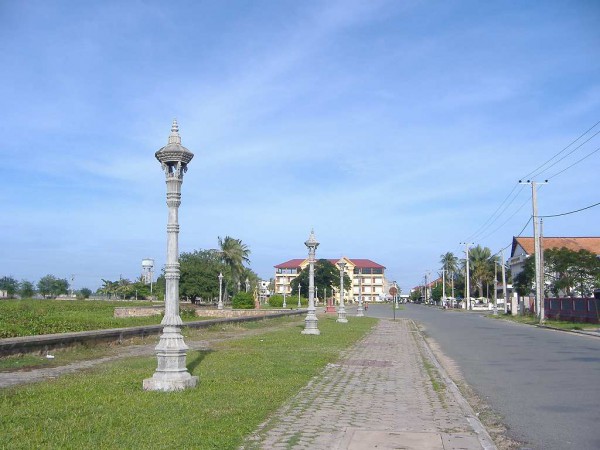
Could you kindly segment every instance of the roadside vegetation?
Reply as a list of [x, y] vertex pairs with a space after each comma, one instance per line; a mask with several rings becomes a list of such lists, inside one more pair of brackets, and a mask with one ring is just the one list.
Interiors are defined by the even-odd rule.
[[189, 372], [200, 377], [198, 388], [172, 393], [142, 391], [142, 380], [151, 376], [156, 368], [156, 357], [140, 357], [107, 364], [95, 369], [45, 382], [0, 391], [0, 421], [3, 431], [0, 437], [0, 448], [167, 448], [230, 449], [239, 448], [246, 436], [328, 364], [338, 360], [342, 351], [363, 337], [377, 321], [371, 318], [349, 318], [348, 324], [342, 325], [335, 322], [335, 316], [319, 319], [320, 336], [307, 336], [300, 334], [304, 322], [296, 318], [296, 324], [233, 340], [219, 340], [207, 351], [189, 351], [187, 359]]
[[[83, 331], [114, 328], [159, 324], [162, 319], [161, 315], [145, 317], [117, 318], [113, 317], [115, 307], [132, 306], [148, 306], [148, 302], [120, 302], [84, 300], [28, 300], [6, 300], [0, 301], [0, 338]], [[184, 321], [202, 320], [191, 312], [182, 307], [181, 316]]]
[[[600, 325], [595, 324], [576, 322], [552, 320], [545, 319], [544, 325], [555, 328], [567, 330], [575, 330], [598, 329]], [[496, 316], [488, 315], [485, 317], [496, 319], [510, 320], [516, 322], [531, 325], [539, 325], [539, 318], [533, 314], [530, 314], [513, 316], [509, 314], [500, 314]]]

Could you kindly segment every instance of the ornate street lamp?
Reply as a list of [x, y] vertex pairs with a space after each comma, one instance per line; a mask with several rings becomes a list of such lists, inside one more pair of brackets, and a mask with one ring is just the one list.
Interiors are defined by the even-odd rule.
[[285, 288], [284, 286], [283, 295], [283, 301], [282, 308], [286, 308], [287, 307], [286, 300], [286, 293]]
[[299, 282], [298, 287], [298, 308], [301, 308], [301, 285]]
[[156, 152], [155, 156], [161, 164], [166, 177], [168, 214], [167, 233], [167, 256], [165, 268], [166, 289], [165, 298], [165, 315], [161, 322], [164, 327], [158, 344], [155, 348], [157, 354], [158, 366], [153, 376], [143, 381], [143, 390], [172, 391], [195, 387], [198, 381], [198, 376], [191, 376], [186, 367], [186, 351], [188, 347], [184, 342], [183, 337], [180, 332], [180, 328], [183, 323], [179, 314], [179, 284], [180, 272], [178, 258], [178, 236], [179, 232], [178, 211], [181, 201], [181, 187], [184, 175], [187, 170], [187, 166], [194, 156], [188, 149], [182, 146], [177, 121], [174, 119], [167, 145]]
[[309, 255], [309, 275], [308, 298], [308, 312], [305, 321], [305, 327], [301, 334], [319, 335], [320, 331], [318, 328], [314, 298], [315, 291], [314, 282], [314, 269], [316, 248], [317, 248], [319, 244], [314, 234], [314, 230], [311, 230], [311, 234], [305, 244], [308, 249]]
[[218, 277], [219, 281], [219, 295], [218, 308], [219, 310], [223, 310], [224, 306], [223, 307], [222, 290], [222, 283], [223, 277], [222, 273], [219, 273]]
[[346, 313], [344, 303], [343, 293], [344, 289], [344, 270], [347, 264], [341, 261], [338, 265], [340, 272], [340, 302], [338, 310], [338, 317], [336, 322], [343, 323], [347, 323], [348, 321], [346, 317]]
[[364, 310], [362, 298], [362, 269], [360, 269], [359, 278], [359, 299], [356, 317], [364, 317]]
[[249, 280], [250, 279], [246, 278], [245, 283], [245, 292], [248, 292], [249, 290]]

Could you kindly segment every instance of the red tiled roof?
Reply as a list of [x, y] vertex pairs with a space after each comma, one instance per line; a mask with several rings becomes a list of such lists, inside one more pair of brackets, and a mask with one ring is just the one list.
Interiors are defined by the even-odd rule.
[[285, 268], [297, 268], [306, 260], [304, 259], [293, 259], [275, 266], [273, 267], [282, 269]]
[[385, 266], [383, 266], [368, 259], [355, 259], [349, 258], [352, 263], [358, 268], [381, 268], [385, 269]]
[[[587, 250], [597, 255], [600, 255], [600, 237], [542, 237], [542, 249], [559, 248], [565, 247], [570, 250], [577, 251], [582, 250]], [[518, 243], [529, 255], [534, 253], [534, 237], [513, 237], [513, 241], [511, 255], [513, 255]]]
[[[380, 268], [385, 269], [385, 267], [368, 259], [353, 259], [347, 258], [358, 268]], [[307, 259], [293, 259], [286, 262], [273, 266], [278, 269], [289, 268], [297, 268]], [[336, 264], [340, 259], [326, 259], [333, 264]], [[321, 259], [320, 257], [316, 259]]]

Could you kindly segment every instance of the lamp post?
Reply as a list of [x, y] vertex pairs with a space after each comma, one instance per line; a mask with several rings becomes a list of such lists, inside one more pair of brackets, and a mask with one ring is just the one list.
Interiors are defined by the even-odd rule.
[[398, 299], [398, 291], [397, 282], [395, 281], [393, 282], [394, 288], [394, 305], [395, 309], [397, 309], [399, 308]]
[[364, 310], [362, 298], [362, 269], [360, 269], [359, 276], [359, 299], [356, 317], [364, 317]]
[[283, 302], [282, 307], [285, 308], [287, 307], [286, 300], [286, 293], [285, 288], [284, 286], [283, 295]]
[[339, 262], [338, 266], [340, 270], [340, 304], [338, 310], [338, 317], [336, 322], [343, 323], [347, 323], [348, 321], [346, 317], [346, 313], [344, 303], [343, 293], [344, 289], [344, 271], [346, 264], [345, 262]]
[[314, 298], [315, 291], [314, 282], [314, 269], [316, 248], [317, 248], [319, 244], [314, 234], [314, 230], [311, 230], [309, 237], [305, 244], [308, 249], [309, 257], [309, 274], [308, 297], [308, 311], [305, 320], [305, 327], [301, 334], [314, 335], [320, 335], [318, 328]]
[[238, 280], [237, 287], [238, 288], [237, 292], [240, 292], [241, 290], [241, 281]]
[[223, 277], [222, 273], [219, 273], [218, 277], [219, 281], [219, 293], [218, 310], [223, 310], [222, 290], [222, 283]]
[[144, 380], [143, 385], [144, 390], [172, 391], [195, 387], [198, 381], [198, 376], [191, 376], [186, 367], [186, 351], [188, 347], [184, 342], [183, 337], [180, 332], [180, 328], [183, 323], [179, 314], [179, 286], [180, 272], [178, 258], [178, 236], [179, 232], [178, 211], [181, 201], [181, 187], [188, 163], [193, 159], [193, 153], [181, 145], [181, 138], [179, 134], [177, 121], [174, 119], [167, 145], [156, 152], [155, 156], [160, 163], [166, 177], [168, 214], [167, 233], [167, 257], [165, 267], [166, 288], [165, 292], [165, 315], [161, 322], [164, 327], [158, 344], [155, 348], [157, 354], [158, 366], [152, 377]]
[[245, 292], [247, 293], [249, 290], [249, 280], [250, 279], [246, 278], [245, 283]]
[[298, 308], [301, 308], [301, 285], [299, 282], [298, 287]]

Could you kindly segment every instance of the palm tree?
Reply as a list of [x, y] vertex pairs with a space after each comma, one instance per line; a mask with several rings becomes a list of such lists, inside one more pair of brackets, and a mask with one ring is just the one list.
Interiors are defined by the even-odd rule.
[[[471, 277], [474, 281], [479, 293], [480, 298], [483, 296], [483, 288], [484, 284], [489, 285], [489, 283], [493, 281], [494, 266], [494, 262], [498, 260], [497, 255], [492, 256], [491, 251], [488, 247], [482, 247], [479, 245], [470, 249], [469, 258]], [[489, 292], [489, 286], [488, 288], [488, 294]]]
[[244, 263], [249, 263], [250, 261], [249, 257], [250, 251], [247, 245], [243, 243], [240, 239], [236, 239], [228, 236], [224, 238], [218, 237], [218, 241], [221, 259], [224, 264], [230, 268], [234, 285], [235, 285], [241, 281], [241, 276], [244, 271]]
[[454, 297], [454, 283], [455, 275], [458, 271], [458, 259], [452, 252], [448, 252], [440, 256], [440, 263], [442, 264], [442, 268], [446, 273], [446, 280], [450, 279], [451, 281], [452, 293], [452, 297]]

